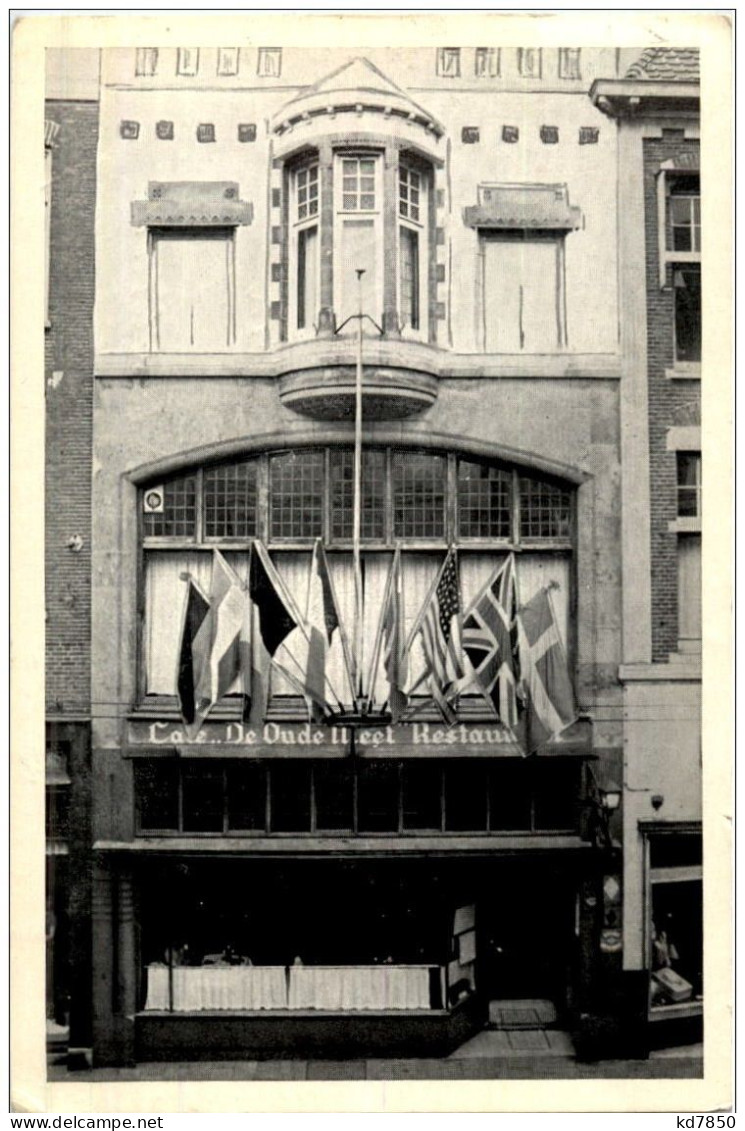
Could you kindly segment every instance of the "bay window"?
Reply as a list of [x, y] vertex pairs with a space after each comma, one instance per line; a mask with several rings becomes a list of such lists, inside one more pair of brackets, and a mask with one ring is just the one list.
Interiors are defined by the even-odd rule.
[[[173, 705], [186, 574], [190, 574], [206, 594], [210, 590], [212, 547], [217, 545], [240, 578], [246, 581], [251, 540], [262, 538], [301, 613], [305, 608], [313, 539], [323, 538], [341, 616], [349, 629], [356, 608], [352, 553], [353, 497], [353, 453], [343, 446], [270, 452], [192, 470], [142, 488], [143, 580], [140, 673], [140, 700]], [[494, 461], [435, 451], [381, 447], [363, 449], [362, 480], [363, 649], [366, 664], [371, 656], [393, 551], [400, 544], [404, 579], [404, 625], [410, 632], [449, 544], [457, 544], [463, 609], [474, 599], [509, 549], [519, 548], [518, 572], [521, 602], [552, 580], [560, 586], [553, 596], [562, 636], [568, 642], [573, 512], [573, 494], [565, 483]], [[275, 717], [302, 717], [303, 707], [292, 684], [273, 674], [271, 710]], [[335, 633], [326, 666], [331, 688], [343, 702], [349, 691], [341, 642]], [[345, 820], [346, 802], [342, 786], [325, 783], [326, 821]], [[290, 635], [278, 660], [295, 671], [294, 650], [302, 645]], [[464, 696], [462, 709], [494, 717], [489, 703]], [[381, 664], [374, 689], [377, 702], [385, 702], [388, 687]], [[411, 652], [412, 682], [425, 663], [418, 641]], [[238, 680], [223, 706], [238, 713], [242, 707]]]
[[[285, 246], [287, 250], [286, 288], [283, 292], [288, 339], [312, 338], [321, 330], [332, 332], [361, 309], [387, 333], [427, 339], [431, 322], [429, 277], [433, 269], [434, 243], [430, 230], [431, 165], [414, 155], [383, 144], [368, 151], [326, 148], [304, 154], [286, 167], [285, 181], [288, 197]], [[377, 334], [369, 322], [364, 322], [363, 333]], [[356, 333], [356, 323], [347, 332]]]

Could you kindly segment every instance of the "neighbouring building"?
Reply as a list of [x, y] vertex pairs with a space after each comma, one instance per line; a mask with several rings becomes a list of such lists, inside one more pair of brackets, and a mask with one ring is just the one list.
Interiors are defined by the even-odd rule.
[[[645, 140], [587, 97], [594, 80], [625, 73], [616, 50], [477, 47], [353, 52], [296, 48], [139, 48], [102, 51], [97, 203], [93, 412], [91, 694], [93, 801], [92, 1044], [94, 1062], [355, 1051], [447, 1052], [517, 998], [544, 1001], [563, 1024], [593, 1037], [623, 1005], [614, 988], [623, 970], [644, 967], [639, 880], [627, 883], [621, 905], [620, 812], [610, 819], [600, 804], [625, 782], [625, 831], [641, 846], [674, 845], [658, 828], [675, 809], [672, 780], [658, 757], [642, 760], [651, 738], [629, 730], [624, 770], [623, 697], [646, 696], [633, 718], [676, 696], [692, 660], [656, 667], [676, 645], [675, 553], [690, 507], [691, 447], [669, 448], [664, 429], [692, 427], [651, 315], [669, 316], [677, 290], [659, 290], [656, 235], [648, 237], [648, 300], [638, 274], [644, 260], [644, 214], [657, 205], [655, 172], [663, 166], [663, 200], [673, 191], [683, 136]], [[366, 611], [362, 643], [371, 657], [375, 625], [395, 545], [402, 555], [406, 622], [411, 627], [450, 544], [458, 557], [465, 606], [514, 549], [521, 602], [549, 584], [580, 707], [579, 721], [528, 759], [479, 696], [463, 696], [457, 722], [447, 730], [425, 704], [409, 722], [357, 730], [309, 723], [292, 681], [275, 676], [266, 724], [256, 730], [244, 719], [239, 686], [214, 709], [193, 742], [180, 723], [175, 686], [188, 577], [208, 592], [214, 548], [245, 578], [252, 539], [260, 538], [299, 604], [304, 603], [314, 538], [325, 544], [342, 612], [349, 619], [354, 605], [351, 542], [356, 321], [359, 303], [372, 320], [364, 324], [362, 563]], [[631, 749], [639, 748], [636, 766], [661, 766], [652, 788], [666, 796], [656, 827], [638, 828], [644, 798], [633, 792]], [[329, 657], [329, 690], [344, 702], [342, 647], [335, 641]], [[659, 404], [648, 451], [629, 417]], [[635, 192], [639, 230], [627, 236], [623, 194]], [[658, 466], [670, 495], [654, 496], [650, 529], [649, 471]], [[693, 287], [692, 255], [668, 259]], [[640, 483], [621, 479], [626, 444]], [[643, 578], [622, 596], [622, 568]], [[639, 163], [626, 174], [627, 132]], [[621, 503], [638, 519], [630, 535]], [[690, 334], [678, 343], [692, 363]], [[648, 595], [644, 620], [631, 612]]]
[[701, 828], [701, 368], [701, 228], [699, 51], [657, 47], [642, 53], [621, 79], [594, 82], [591, 101], [617, 125], [620, 168], [619, 209], [624, 221], [619, 229], [620, 305], [623, 368], [620, 411], [623, 478], [623, 662], [619, 673], [624, 691], [624, 976], [647, 1021], [648, 1042], [671, 1041], [674, 1026], [681, 1038], [694, 1039], [701, 1027], [703, 1004], [702, 841]]
[[93, 383], [94, 226], [98, 132], [98, 51], [48, 51], [45, 113], [45, 365], [46, 423], [45, 530], [46, 626], [46, 739], [47, 1017], [52, 1035], [68, 1029], [71, 1047], [90, 1047], [91, 982], [90, 897], [91, 890], [90, 757], [91, 703], [90, 697], [91, 505]]

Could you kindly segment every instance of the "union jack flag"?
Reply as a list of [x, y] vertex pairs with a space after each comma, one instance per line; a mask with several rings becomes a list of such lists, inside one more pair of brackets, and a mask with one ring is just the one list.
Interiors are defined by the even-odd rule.
[[517, 672], [516, 572], [514, 554], [510, 554], [498, 569], [465, 615], [463, 627], [463, 649], [474, 670], [479, 686], [492, 703], [501, 722], [510, 727], [515, 727], [518, 721]]
[[442, 567], [421, 622], [422, 643], [429, 673], [429, 685], [432, 696], [446, 721], [451, 724], [456, 721], [456, 712], [452, 701], [459, 691], [466, 676], [462, 647], [461, 612], [455, 551], [451, 547]]

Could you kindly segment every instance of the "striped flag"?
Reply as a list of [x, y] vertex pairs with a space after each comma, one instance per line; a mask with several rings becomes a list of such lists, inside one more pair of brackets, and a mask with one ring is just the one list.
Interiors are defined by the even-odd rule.
[[526, 707], [526, 726], [528, 753], [555, 737], [574, 721], [577, 716], [573, 689], [564, 650], [554, 615], [548, 589], [543, 588], [526, 605], [519, 609], [517, 618], [521, 681], [525, 691]]
[[[408, 661], [405, 649], [404, 623], [403, 584], [400, 549], [396, 548], [388, 581], [381, 618], [381, 627], [383, 646], [383, 663], [389, 685], [389, 700], [393, 723], [398, 722], [406, 708], [408, 700], [405, 692], [408, 676]], [[376, 672], [372, 672], [371, 681], [371, 694], [372, 696]]]
[[463, 648], [473, 668], [480, 688], [492, 703], [500, 720], [504, 725], [514, 728], [518, 721], [518, 706], [516, 690], [517, 646], [516, 607], [516, 574], [514, 554], [511, 553], [496, 571], [463, 618]]
[[326, 657], [335, 630], [339, 628], [340, 623], [323, 545], [320, 538], [315, 541], [312, 558], [306, 612], [307, 654], [305, 669], [305, 693], [311, 705], [311, 714], [314, 719], [322, 718], [328, 708], [326, 690]]
[[[275, 653], [288, 635], [297, 627], [299, 620], [294, 611], [294, 604], [264, 545], [256, 539], [252, 545], [249, 568], [249, 586], [250, 610], [245, 619], [242, 632], [243, 648], [244, 713], [253, 725], [260, 725], [264, 723], [269, 695], [269, 672]], [[293, 684], [298, 682], [288, 671], [287, 676]]]
[[[244, 622], [245, 594], [242, 583], [217, 549], [213, 553], [211, 588], [207, 611], [203, 609], [204, 598], [190, 577], [180, 655], [178, 689], [187, 735], [193, 739], [210, 710], [227, 692], [240, 672], [240, 640]], [[196, 632], [194, 626], [199, 615], [203, 614]]]
[[177, 676], [177, 691], [182, 718], [187, 730], [195, 725], [197, 731], [204, 716], [198, 715], [196, 690], [203, 670], [208, 665], [211, 625], [209, 600], [192, 577], [188, 574], [186, 600], [183, 618]]
[[445, 721], [452, 725], [456, 720], [456, 712], [451, 701], [463, 687], [463, 681], [469, 676], [464, 664], [462, 645], [461, 611], [455, 550], [451, 546], [447, 555], [425, 609], [420, 628], [423, 649], [428, 667], [430, 692]]

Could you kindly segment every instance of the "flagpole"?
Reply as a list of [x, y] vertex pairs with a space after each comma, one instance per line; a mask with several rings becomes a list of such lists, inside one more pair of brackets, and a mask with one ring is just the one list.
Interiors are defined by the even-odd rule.
[[362, 437], [362, 348], [363, 339], [362, 278], [365, 271], [359, 267], [356, 271], [358, 286], [358, 325], [356, 367], [355, 398], [354, 486], [353, 509], [353, 555], [355, 586], [355, 644], [354, 651], [356, 667], [355, 696], [361, 703], [362, 695], [363, 661], [363, 608], [362, 575], [360, 546], [361, 532], [361, 459]]

